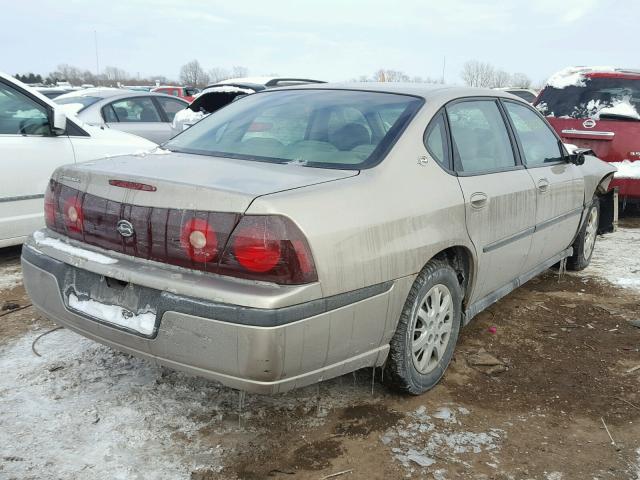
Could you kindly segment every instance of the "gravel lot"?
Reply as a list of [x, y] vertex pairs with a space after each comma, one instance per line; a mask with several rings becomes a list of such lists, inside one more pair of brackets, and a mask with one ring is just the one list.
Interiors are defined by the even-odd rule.
[[[344, 471], [337, 479], [415, 478], [442, 479], [640, 479], [640, 368], [640, 330], [629, 323], [640, 318], [640, 218], [623, 219], [618, 233], [598, 239], [593, 265], [584, 272], [559, 277], [553, 270], [525, 285], [477, 317], [463, 332], [453, 364], [439, 386], [422, 397], [402, 397], [386, 389], [380, 382], [381, 371], [364, 370], [314, 386], [274, 397], [247, 395], [240, 410], [240, 393], [198, 378], [192, 378], [96, 344], [62, 328], [40, 339], [32, 352], [34, 338], [55, 326], [28, 307], [0, 317], [0, 479], [320, 479]], [[18, 249], [0, 249], [0, 306], [10, 302], [25, 306], [30, 304], [21, 283]]]

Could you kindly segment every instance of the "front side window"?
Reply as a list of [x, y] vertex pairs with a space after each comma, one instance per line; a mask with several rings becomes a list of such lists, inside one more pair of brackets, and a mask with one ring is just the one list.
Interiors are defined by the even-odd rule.
[[[247, 96], [221, 109], [182, 133], [164, 146], [170, 150], [231, 158], [279, 163], [295, 163], [315, 167], [358, 169], [373, 165], [379, 162], [424, 101], [412, 96], [374, 92], [335, 90], [305, 90], [270, 91]], [[398, 112], [396, 116], [386, 114], [386, 118], [392, 122], [385, 131], [381, 117], [389, 111]]]
[[160, 116], [151, 98], [147, 97], [137, 97], [113, 102], [109, 106], [104, 108], [103, 112], [106, 122], [118, 122], [122, 123], [129, 122], [162, 122]]
[[534, 166], [561, 161], [562, 155], [558, 140], [547, 125], [537, 114], [525, 106], [509, 102], [505, 102], [505, 106], [515, 130], [522, 148], [525, 162], [528, 166]]
[[515, 166], [515, 157], [505, 124], [496, 102], [492, 100], [472, 100], [456, 103], [447, 107], [447, 111], [456, 161], [456, 169], [466, 173], [478, 173], [502, 170], [511, 168]]
[[42, 136], [51, 135], [51, 131], [47, 112], [46, 108], [36, 102], [12, 87], [0, 82], [0, 134], [9, 135], [31, 135]]

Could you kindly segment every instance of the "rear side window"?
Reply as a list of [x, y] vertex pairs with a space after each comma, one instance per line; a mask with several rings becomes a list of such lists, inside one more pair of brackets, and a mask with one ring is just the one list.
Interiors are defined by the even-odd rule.
[[425, 136], [425, 144], [428, 151], [434, 159], [444, 167], [449, 169], [449, 160], [447, 136], [444, 114], [441, 111], [432, 121], [428, 127]]
[[114, 120], [121, 123], [130, 122], [162, 122], [160, 116], [151, 98], [147, 97], [136, 97], [114, 102], [103, 109], [103, 114], [105, 121], [110, 122]]
[[516, 131], [523, 153], [525, 163], [530, 166], [534, 166], [561, 161], [562, 157], [559, 143], [557, 139], [546, 124], [536, 113], [525, 106], [509, 102], [505, 102], [505, 106], [512, 123]]
[[516, 163], [512, 147], [504, 121], [496, 102], [492, 100], [472, 100], [456, 103], [447, 107], [457, 169], [466, 173], [476, 173], [497, 171], [514, 167]]
[[172, 122], [177, 112], [184, 109], [187, 105], [187, 104], [178, 100], [162, 97], [156, 97], [161, 107], [168, 118], [169, 122]]

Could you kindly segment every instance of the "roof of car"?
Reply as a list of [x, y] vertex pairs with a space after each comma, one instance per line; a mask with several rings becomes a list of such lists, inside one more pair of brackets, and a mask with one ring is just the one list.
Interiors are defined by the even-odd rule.
[[131, 98], [129, 97], [144, 96], [169, 97], [169, 98], [181, 100], [177, 97], [172, 96], [157, 92], [138, 91], [126, 89], [105, 87], [101, 87], [99, 88], [90, 88], [67, 93], [56, 98], [55, 100], [82, 97], [97, 97], [103, 99], [121, 97]]
[[295, 77], [283, 77], [264, 76], [260, 77], [247, 77], [227, 79], [216, 83], [217, 85], [224, 84], [230, 84], [261, 85], [267, 87], [275, 87], [290, 84], [304, 84], [311, 83], [313, 84], [326, 83], [325, 81]]
[[282, 87], [275, 89], [278, 90], [319, 89], [340, 90], [351, 90], [368, 91], [409, 95], [420, 97], [426, 99], [439, 97], [437, 98], [447, 101], [463, 97], [483, 96], [502, 97], [522, 101], [522, 99], [505, 91], [494, 90], [492, 89], [438, 84], [389, 82], [347, 82], [341, 83], [308, 84], [293, 86]]

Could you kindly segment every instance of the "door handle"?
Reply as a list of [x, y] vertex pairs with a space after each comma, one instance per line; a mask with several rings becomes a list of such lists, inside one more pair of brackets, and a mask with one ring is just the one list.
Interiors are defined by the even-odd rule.
[[539, 191], [543, 193], [549, 190], [549, 181], [545, 178], [543, 178], [538, 181], [538, 185], [537, 187]]
[[470, 200], [471, 206], [478, 209], [482, 208], [486, 206], [488, 202], [488, 197], [486, 193], [480, 192], [476, 192], [471, 195]]

